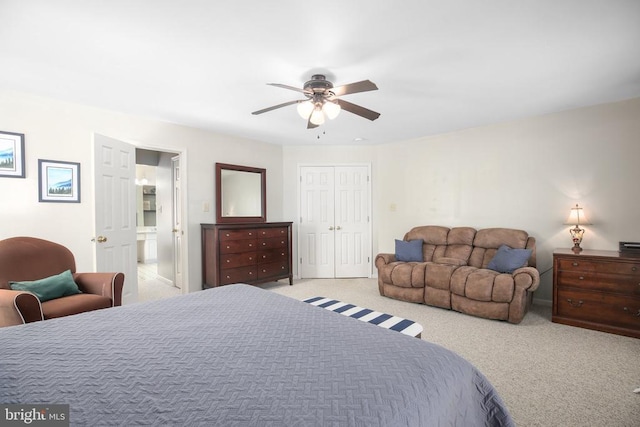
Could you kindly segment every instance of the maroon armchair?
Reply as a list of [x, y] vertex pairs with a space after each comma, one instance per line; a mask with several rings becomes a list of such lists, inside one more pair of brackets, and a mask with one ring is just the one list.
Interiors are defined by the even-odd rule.
[[[49, 241], [31, 237], [14, 237], [0, 241], [0, 326], [9, 326], [76, 314], [121, 305], [124, 280], [124, 273], [77, 273], [73, 254], [65, 246]], [[61, 297], [42, 302], [31, 292], [11, 289], [10, 282], [19, 282], [39, 280], [65, 272], [70, 269], [74, 281], [81, 293]]]

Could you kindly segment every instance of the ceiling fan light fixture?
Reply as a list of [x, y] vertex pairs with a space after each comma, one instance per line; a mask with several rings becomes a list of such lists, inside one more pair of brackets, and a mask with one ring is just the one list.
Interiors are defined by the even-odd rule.
[[332, 120], [338, 116], [341, 110], [341, 109], [340, 105], [332, 101], [326, 101], [323, 106], [322, 109], [324, 113], [331, 120]]
[[308, 119], [312, 112], [314, 108], [314, 104], [310, 101], [306, 101], [298, 103], [297, 107], [297, 111], [298, 113], [303, 119], [308, 120]]
[[309, 121], [313, 124], [318, 126], [324, 124], [325, 120], [324, 114], [322, 110], [322, 107], [318, 106], [316, 106], [313, 110], [309, 119]]
[[254, 116], [295, 104], [299, 115], [307, 121], [307, 129], [313, 129], [325, 123], [326, 118], [335, 119], [343, 109], [350, 113], [372, 121], [377, 119], [381, 114], [355, 104], [342, 100], [342, 96], [351, 94], [378, 90], [377, 86], [369, 80], [364, 80], [336, 87], [321, 74], [315, 74], [306, 82], [302, 88], [276, 83], [266, 83], [270, 85], [301, 93], [308, 99], [293, 100], [252, 112]]

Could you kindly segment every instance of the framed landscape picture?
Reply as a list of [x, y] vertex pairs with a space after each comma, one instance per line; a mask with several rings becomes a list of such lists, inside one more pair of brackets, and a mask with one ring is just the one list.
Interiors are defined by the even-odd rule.
[[80, 163], [47, 160], [39, 159], [39, 202], [57, 202], [80, 203]]
[[23, 178], [25, 177], [24, 134], [0, 131], [0, 177], [8, 177]]

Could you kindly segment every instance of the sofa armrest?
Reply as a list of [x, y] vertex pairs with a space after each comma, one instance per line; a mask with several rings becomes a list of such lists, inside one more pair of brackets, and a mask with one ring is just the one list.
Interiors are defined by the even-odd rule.
[[395, 254], [394, 254], [381, 253], [376, 256], [375, 263], [376, 267], [379, 268], [383, 265], [389, 264], [396, 261]]
[[0, 289], [0, 327], [18, 325], [43, 320], [43, 316], [40, 301], [32, 292], [4, 289]]
[[514, 270], [512, 274], [514, 279], [516, 290], [520, 289], [524, 291], [533, 292], [537, 289], [540, 283], [540, 278], [538, 270], [532, 267], [523, 267], [518, 269]]
[[93, 272], [89, 273], [75, 273], [73, 278], [82, 292], [105, 296], [111, 298], [112, 302], [112, 306], [120, 306], [122, 303], [122, 294], [124, 282], [124, 273], [100, 273]]

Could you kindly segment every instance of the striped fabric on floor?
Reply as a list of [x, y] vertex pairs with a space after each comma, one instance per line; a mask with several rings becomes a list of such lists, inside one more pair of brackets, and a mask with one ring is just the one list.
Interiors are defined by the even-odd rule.
[[410, 320], [360, 307], [333, 299], [318, 296], [303, 300], [304, 302], [350, 317], [407, 335], [420, 338], [423, 328], [420, 324]]

